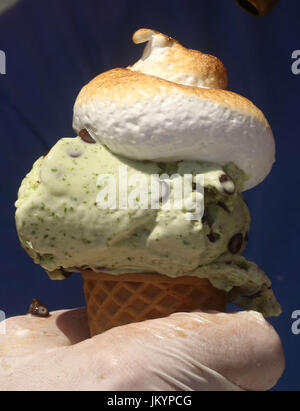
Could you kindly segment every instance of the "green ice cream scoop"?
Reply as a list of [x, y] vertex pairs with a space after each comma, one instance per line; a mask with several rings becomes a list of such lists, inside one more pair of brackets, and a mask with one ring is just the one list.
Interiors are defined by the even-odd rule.
[[[250, 222], [249, 210], [240, 193], [246, 176], [232, 162], [223, 167], [216, 164], [193, 161], [181, 161], [174, 163], [159, 163], [148, 161], [132, 161], [115, 155], [99, 144], [91, 144], [78, 137], [60, 139], [47, 155], [38, 159], [21, 184], [16, 205], [16, 225], [22, 245], [35, 262], [41, 265], [53, 279], [65, 278], [65, 273], [87, 269], [115, 274], [147, 272], [155, 272], [174, 277], [186, 275], [208, 278], [215, 287], [230, 292], [233, 300], [269, 315], [278, 315], [281, 309], [270, 289], [270, 281], [258, 267], [239, 256], [246, 246]], [[167, 207], [168, 198], [175, 198], [176, 180], [186, 175], [190, 176], [191, 190], [185, 195], [187, 201], [180, 207]], [[204, 193], [204, 214], [195, 218], [194, 199], [201, 198]], [[203, 192], [199, 191], [197, 175], [202, 175]]]

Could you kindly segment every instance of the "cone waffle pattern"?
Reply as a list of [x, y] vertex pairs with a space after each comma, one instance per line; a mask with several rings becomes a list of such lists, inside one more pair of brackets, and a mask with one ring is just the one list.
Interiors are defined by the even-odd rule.
[[87, 306], [90, 331], [92, 336], [114, 327], [130, 323], [167, 316], [173, 313], [198, 309], [212, 309], [224, 312], [227, 300], [227, 294], [214, 288], [208, 280], [194, 277], [185, 277], [171, 278], [163, 275], [146, 273], [115, 275], [85, 271], [82, 275], [84, 283], [84, 290]]

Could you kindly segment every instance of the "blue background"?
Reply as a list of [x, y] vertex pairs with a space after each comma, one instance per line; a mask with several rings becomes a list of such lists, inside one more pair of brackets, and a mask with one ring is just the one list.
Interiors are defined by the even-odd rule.
[[131, 43], [131, 34], [140, 27], [153, 28], [176, 38], [186, 46], [218, 56], [228, 68], [230, 89], [247, 97], [263, 110], [273, 129], [277, 145], [277, 161], [270, 175], [262, 184], [245, 194], [253, 218], [246, 257], [260, 265], [271, 278], [274, 290], [283, 307], [283, 315], [270, 320], [282, 338], [287, 362], [286, 370], [275, 390], [296, 390], [300, 389], [298, 352], [300, 337], [291, 332], [292, 312], [300, 308], [299, 266], [300, 204], [299, 135], [300, 75], [292, 75], [291, 68], [293, 50], [300, 49], [300, 2], [296, 0], [281, 1], [267, 17], [255, 18], [243, 11], [234, 1], [208, 0], [174, 0], [170, 1], [118, 0], [107, 1], [93, 0], [24, 0], [0, 17], [0, 48], [7, 54], [7, 75], [0, 75], [1, 195], [1, 254], [0, 307], [8, 316], [25, 314], [32, 296], [41, 299], [51, 310], [85, 305], [80, 276], [75, 275], [63, 282], [50, 281], [42, 269], [34, 264], [19, 245], [14, 223], [14, 203], [21, 180], [31, 168], [33, 162], [63, 136], [72, 136], [72, 107], [80, 88], [101, 71], [132, 64], [140, 55], [143, 47]]

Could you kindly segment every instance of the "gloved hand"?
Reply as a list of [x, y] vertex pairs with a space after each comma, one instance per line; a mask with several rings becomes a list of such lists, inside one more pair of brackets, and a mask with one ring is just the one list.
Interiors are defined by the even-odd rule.
[[266, 390], [274, 386], [284, 369], [284, 358], [279, 337], [273, 328], [259, 313], [253, 312], [226, 313], [208, 312], [177, 313], [169, 317], [137, 323], [115, 328], [90, 339], [85, 309], [70, 310], [53, 312], [49, 318], [40, 318], [28, 315], [6, 319], [6, 334], [0, 337], [0, 390], [124, 390], [129, 391], [152, 390], [156, 391], [167, 390], [185, 391], [192, 390]]

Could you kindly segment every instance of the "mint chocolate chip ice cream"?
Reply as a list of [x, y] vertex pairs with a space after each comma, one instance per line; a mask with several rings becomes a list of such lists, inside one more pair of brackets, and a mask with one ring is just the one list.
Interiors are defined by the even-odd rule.
[[[146, 272], [155, 272], [174, 277], [186, 275], [208, 278], [216, 288], [231, 292], [232, 298], [243, 306], [261, 311], [266, 315], [277, 315], [281, 309], [269, 289], [270, 282], [263, 272], [256, 266], [239, 257], [246, 245], [250, 222], [248, 207], [242, 198], [241, 191], [246, 177], [243, 171], [231, 163], [222, 167], [214, 163], [191, 161], [181, 161], [170, 163], [161, 163], [129, 160], [114, 154], [99, 144], [91, 144], [80, 137], [60, 139], [46, 156], [39, 158], [21, 184], [17, 201], [16, 221], [18, 232], [22, 245], [35, 262], [41, 265], [53, 279], [65, 278], [65, 273], [87, 269], [115, 274]], [[118, 183], [120, 167], [126, 167], [129, 182], [131, 175], [146, 176], [148, 181], [152, 175], [181, 174], [204, 175], [204, 213], [201, 219], [193, 220], [186, 218], [186, 209], [164, 209], [162, 202], [155, 208], [106, 208], [99, 206], [97, 196], [102, 187], [98, 176], [112, 175]], [[127, 197], [130, 197], [136, 187], [128, 185]]]

